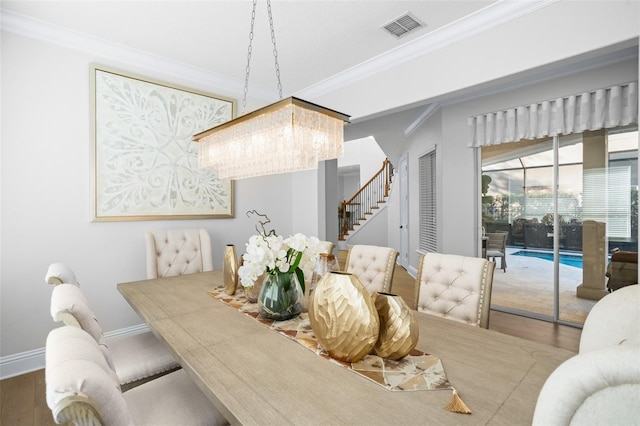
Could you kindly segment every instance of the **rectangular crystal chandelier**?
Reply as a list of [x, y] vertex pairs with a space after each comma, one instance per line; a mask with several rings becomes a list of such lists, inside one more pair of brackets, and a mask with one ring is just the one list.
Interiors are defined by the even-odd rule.
[[281, 173], [317, 169], [319, 161], [337, 158], [343, 156], [344, 132], [344, 123], [349, 121], [349, 116], [294, 97], [290, 97], [237, 118], [195, 135], [193, 139], [199, 143], [199, 167], [216, 169], [220, 179], [237, 179]]

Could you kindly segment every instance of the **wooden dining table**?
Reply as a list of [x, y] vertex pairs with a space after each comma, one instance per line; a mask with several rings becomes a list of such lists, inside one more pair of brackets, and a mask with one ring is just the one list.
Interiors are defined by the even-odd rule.
[[420, 336], [416, 349], [439, 356], [450, 383], [473, 413], [463, 414], [448, 411], [444, 408], [453, 396], [449, 390], [391, 391], [330, 361], [211, 296], [208, 292], [222, 285], [221, 270], [118, 284], [118, 290], [158, 338], [162, 340], [183, 368], [230, 423], [253, 425], [339, 425], [406, 425], [487, 424], [530, 425], [538, 394], [548, 375], [562, 362], [575, 353], [496, 332], [417, 312]]

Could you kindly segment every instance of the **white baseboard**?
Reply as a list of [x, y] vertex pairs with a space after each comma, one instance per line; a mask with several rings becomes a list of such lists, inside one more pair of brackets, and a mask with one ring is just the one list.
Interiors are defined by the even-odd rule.
[[[45, 367], [45, 347], [6, 356], [0, 357], [0, 380], [42, 369]], [[149, 330], [145, 323], [134, 326], [125, 328], [105, 333], [105, 338], [108, 340], [141, 333]]]
[[416, 278], [417, 274], [417, 268], [413, 266], [410, 265], [407, 269], [407, 272], [414, 278]]

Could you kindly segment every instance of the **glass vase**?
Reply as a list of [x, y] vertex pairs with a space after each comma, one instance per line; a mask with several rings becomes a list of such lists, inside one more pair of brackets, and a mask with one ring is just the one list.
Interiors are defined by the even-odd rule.
[[265, 278], [262, 284], [258, 298], [259, 313], [266, 318], [280, 321], [289, 319], [299, 315], [302, 311], [303, 307], [303, 300], [304, 296], [299, 282], [295, 273], [282, 273], [278, 274], [266, 274]]
[[305, 306], [307, 308], [313, 296], [313, 292], [317, 284], [326, 273], [334, 271], [339, 271], [339, 266], [335, 256], [327, 253], [321, 253], [318, 258], [315, 265], [313, 275], [311, 281], [306, 285]]
[[265, 278], [265, 274], [262, 274], [254, 281], [253, 286], [245, 288], [245, 292], [247, 300], [247, 302], [252, 303], [257, 303], [258, 298], [263, 282]]

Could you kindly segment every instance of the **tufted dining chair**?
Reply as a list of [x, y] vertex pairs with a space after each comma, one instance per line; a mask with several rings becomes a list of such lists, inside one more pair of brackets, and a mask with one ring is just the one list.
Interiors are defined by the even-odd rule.
[[489, 322], [490, 299], [495, 263], [482, 258], [470, 257], [449, 254], [427, 253], [420, 258], [414, 292], [416, 310], [467, 324], [488, 328]]
[[329, 241], [320, 241], [319, 244], [320, 249], [320, 253], [323, 253], [332, 254], [335, 244]]
[[45, 355], [46, 400], [56, 423], [61, 424], [73, 423], [77, 425], [179, 425], [219, 425], [228, 424], [222, 415], [206, 397], [184, 370], [178, 370], [124, 392], [120, 388], [117, 377], [104, 357], [104, 353], [91, 336], [79, 328], [68, 326], [53, 329], [47, 337]]
[[178, 369], [179, 365], [161, 342], [149, 331], [117, 338], [111, 340], [107, 343], [102, 330], [88, 301], [80, 288], [74, 284], [64, 283], [55, 286], [52, 293], [51, 302], [51, 315], [55, 322], [62, 322], [66, 325], [83, 329], [97, 342], [109, 364], [117, 374], [120, 384], [127, 388], [133, 387], [152, 378], [158, 377], [170, 371]]
[[45, 280], [48, 284], [55, 285], [65, 283], [80, 285], [73, 270], [67, 265], [59, 262], [55, 262], [50, 265], [45, 276]]
[[213, 270], [212, 248], [209, 233], [204, 229], [174, 229], [168, 230], [149, 231], [145, 232], [147, 267], [147, 278], [151, 279]]
[[345, 271], [356, 276], [369, 292], [371, 294], [378, 292], [390, 292], [398, 253], [397, 251], [391, 248], [369, 245], [355, 245], [349, 248], [345, 264]]

